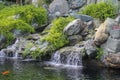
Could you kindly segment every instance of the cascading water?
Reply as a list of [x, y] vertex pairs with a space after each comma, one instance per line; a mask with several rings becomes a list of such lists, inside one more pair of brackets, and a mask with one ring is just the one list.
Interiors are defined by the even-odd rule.
[[0, 57], [5, 57], [5, 54], [3, 50], [1, 50], [0, 53]]
[[82, 52], [80, 51], [84, 48], [79, 49], [81, 48], [77, 49], [79, 48], [75, 48], [75, 49], [68, 51], [62, 52], [61, 54], [61, 51], [56, 51], [52, 56], [50, 64], [55, 65], [59, 65], [57, 66], [61, 65], [68, 66], [78, 67], [82, 66]]
[[21, 43], [21, 39], [19, 38], [17, 38], [14, 44], [13, 44], [9, 46], [5, 49], [2, 49], [0, 52], [0, 56], [5, 57], [11, 57], [15, 59], [17, 59], [19, 55], [20, 50], [21, 52], [22, 47], [20, 46], [23, 46], [19, 43]]

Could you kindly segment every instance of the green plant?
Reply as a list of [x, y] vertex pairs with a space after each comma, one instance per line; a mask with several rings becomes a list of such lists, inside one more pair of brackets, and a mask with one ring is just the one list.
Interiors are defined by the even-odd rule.
[[[43, 55], [44, 54], [44, 50], [43, 52], [39, 47], [39, 45], [35, 45], [32, 43], [28, 43], [26, 46], [25, 50], [23, 51], [23, 55], [24, 57], [29, 55], [33, 58], [39, 57]], [[33, 50], [31, 49], [34, 48]]]
[[104, 53], [102, 48], [97, 48], [97, 54], [96, 59], [100, 59], [103, 54]]
[[0, 18], [17, 18], [15, 17], [18, 16], [17, 19], [23, 20], [24, 21], [29, 24], [34, 23], [32, 22], [36, 22], [36, 23], [40, 25], [38, 26], [40, 26], [46, 23], [47, 21], [47, 12], [44, 8], [40, 7], [38, 7], [38, 8], [32, 5], [27, 5], [23, 6], [15, 6], [7, 7], [0, 11]]
[[86, 9], [83, 9], [81, 13], [84, 14], [89, 15], [95, 18], [99, 18], [100, 20], [104, 20], [108, 17], [114, 17], [116, 13], [116, 7], [112, 4], [108, 2], [99, 2], [101, 3], [87, 5], [85, 8]]
[[6, 7], [4, 4], [5, 3], [0, 2], [0, 10], [1, 10]]
[[7, 19], [1, 19], [0, 22], [0, 34], [4, 36], [6, 39], [6, 43], [4, 47], [10, 44], [11, 41], [12, 43], [12, 39], [13, 40], [15, 36], [13, 34], [13, 30], [20, 30], [24, 32], [31, 33], [29, 32], [34, 32], [34, 29], [28, 24], [21, 20]]
[[66, 37], [63, 33], [63, 30], [67, 24], [73, 20], [75, 19], [73, 17], [69, 17], [65, 18], [61, 17], [57, 19], [56, 19], [52, 22], [52, 26], [51, 26], [50, 30], [46, 31], [49, 33], [42, 39], [42, 41], [46, 41], [50, 43], [49, 49], [50, 48], [52, 50], [54, 50], [59, 49], [59, 48], [64, 46], [65, 45], [69, 42]]

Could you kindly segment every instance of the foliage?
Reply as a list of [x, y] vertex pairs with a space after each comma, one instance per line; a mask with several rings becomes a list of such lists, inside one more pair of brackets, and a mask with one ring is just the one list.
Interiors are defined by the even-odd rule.
[[4, 4], [5, 3], [0, 2], [0, 10], [1, 10], [6, 7]]
[[22, 32], [26, 32], [31, 33], [29, 32], [34, 32], [34, 30], [32, 26], [31, 25], [32, 23], [36, 23], [40, 26], [46, 23], [47, 21], [47, 12], [44, 8], [40, 7], [37, 8], [32, 5], [28, 5], [22, 6], [15, 5], [7, 7], [6, 7], [1, 10], [0, 11], [0, 35], [2, 35], [6, 37], [7, 41], [6, 40], [6, 45], [4, 46], [6, 46], [14, 39], [13, 32], [15, 30], [21, 30]]
[[61, 17], [59, 18], [54, 20], [52, 23], [51, 29], [47, 31], [48, 33], [42, 40], [42, 41], [46, 41], [50, 43], [50, 48], [51, 50], [55, 50], [61, 47], [62, 47], [69, 42], [66, 37], [63, 33], [63, 30], [66, 25], [74, 19], [73, 17], [69, 17], [65, 18]]
[[101, 3], [87, 5], [85, 8], [86, 9], [83, 9], [81, 13], [84, 14], [89, 15], [95, 18], [99, 18], [100, 20], [104, 20], [108, 17], [114, 17], [114, 16], [116, 13], [116, 9], [114, 5], [108, 2], [107, 3], [105, 2], [99, 2]]
[[[23, 56], [28, 56], [29, 55], [33, 57], [34, 58], [38, 57], [43, 55], [43, 50], [42, 52], [38, 45], [34, 45], [33, 43], [29, 43], [29, 45], [28, 43], [23, 53]], [[33, 49], [32, 50], [32, 48], [33, 48]]]
[[6, 40], [6, 45], [7, 45], [14, 39], [13, 32], [11, 31], [16, 30], [20, 30], [24, 32], [34, 32], [34, 29], [28, 24], [21, 20], [5, 19], [1, 19], [0, 22], [0, 34], [4, 36], [5, 37], [7, 41]]
[[97, 54], [96, 59], [100, 59], [103, 54], [104, 53], [102, 48], [97, 48]]
[[15, 6], [7, 7], [4, 9], [0, 11], [0, 18], [1, 18], [16, 17], [14, 18], [18, 17], [17, 18], [22, 20], [26, 22], [27, 23], [31, 24], [33, 21], [39, 24], [39, 26], [40, 26], [46, 23], [47, 21], [47, 12], [44, 8], [40, 7], [36, 8], [35, 6], [30, 5], [27, 5], [23, 6]]

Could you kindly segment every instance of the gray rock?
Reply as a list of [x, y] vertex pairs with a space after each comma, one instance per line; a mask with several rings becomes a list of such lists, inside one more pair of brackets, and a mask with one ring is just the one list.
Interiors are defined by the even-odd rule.
[[28, 35], [26, 39], [29, 40], [39, 40], [40, 38], [40, 34], [30, 34], [29, 37]]
[[69, 5], [71, 9], [78, 9], [83, 6], [86, 2], [86, 0], [68, 0]]
[[115, 21], [119, 23], [120, 25], [120, 15], [116, 17]]
[[108, 48], [115, 52], [119, 52], [120, 50], [120, 40], [111, 38], [110, 36], [107, 41], [107, 48]]
[[25, 32], [21, 30], [14, 30], [12, 31], [15, 37], [19, 37], [27, 35], [28, 33]]
[[88, 22], [93, 20], [94, 19], [90, 16], [82, 14], [78, 14], [75, 12], [71, 14], [73, 16], [77, 19], [79, 19], [83, 21], [84, 22]]
[[91, 58], [95, 58], [97, 54], [96, 55], [97, 51], [97, 50], [93, 40], [92, 39], [87, 41], [84, 43], [85, 50], [87, 55]]
[[106, 29], [106, 33], [110, 33], [111, 29], [112, 31], [113, 26], [118, 25], [116, 21], [115, 23], [115, 20], [110, 18], [107, 18], [104, 23], [105, 23]]
[[69, 36], [68, 39], [70, 43], [71, 47], [72, 46], [83, 40], [81, 35], [72, 35], [74, 36]]
[[4, 44], [5, 39], [6, 40], [5, 36], [1, 35], [0, 36], [0, 46], [3, 42]]
[[0, 36], [0, 49], [4, 47], [6, 43], [6, 41], [7, 41], [5, 36], [1, 35]]
[[115, 39], [119, 39], [120, 37], [120, 29], [114, 29], [116, 30], [111, 30], [110, 32], [110, 36]]
[[62, 15], [66, 13], [68, 13], [69, 9], [68, 4], [66, 0], [55, 0], [50, 4], [49, 9], [50, 13], [53, 14], [57, 12], [60, 12], [61, 16]]
[[69, 36], [74, 35], [76, 35], [80, 33], [86, 26], [80, 19], [77, 19], [71, 22], [65, 27], [63, 31], [65, 35]]

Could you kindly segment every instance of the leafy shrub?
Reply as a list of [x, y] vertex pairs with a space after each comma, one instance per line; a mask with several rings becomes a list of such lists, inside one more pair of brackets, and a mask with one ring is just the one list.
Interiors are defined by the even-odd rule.
[[65, 18], [61, 17], [61, 18], [56, 19], [52, 22], [52, 26], [50, 30], [46, 31], [49, 33], [42, 39], [42, 41], [46, 41], [50, 43], [51, 47], [50, 45], [51, 50], [55, 50], [61, 47], [62, 47], [69, 42], [64, 34], [63, 35], [63, 30], [67, 24], [73, 20], [75, 18], [69, 17]]
[[0, 2], [0, 9], [1, 11], [4, 7], [5, 9], [5, 7], [4, 3]]
[[26, 5], [24, 6], [15, 6], [7, 7], [4, 9], [0, 11], [0, 18], [7, 18], [13, 16], [18, 16], [18, 19], [20, 19], [24, 21], [25, 21], [25, 22], [30, 24], [34, 21], [40, 25], [38, 26], [40, 26], [46, 23], [47, 21], [47, 12], [44, 8], [40, 7], [36, 8], [35, 6], [30, 5]]
[[100, 20], [104, 20], [108, 17], [114, 17], [115, 13], [116, 13], [116, 9], [115, 6], [108, 2], [108, 3], [105, 2], [101, 2], [97, 4], [91, 4], [86, 6], [85, 9], [83, 9], [81, 13], [84, 14], [89, 15], [95, 18], [99, 18]]
[[21, 20], [17, 20], [5, 19], [1, 19], [0, 22], [0, 34], [4, 36], [5, 37], [7, 41], [6, 40], [6, 45], [4, 46], [7, 46], [14, 38], [12, 31], [15, 30], [20, 30], [26, 32], [34, 32], [34, 29], [28, 24]]

